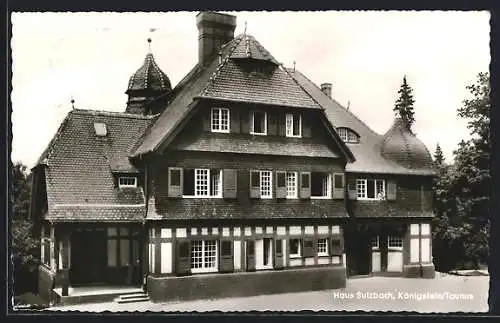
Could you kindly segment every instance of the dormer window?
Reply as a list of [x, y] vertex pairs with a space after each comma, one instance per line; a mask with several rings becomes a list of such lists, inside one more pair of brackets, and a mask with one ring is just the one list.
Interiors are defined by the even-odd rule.
[[94, 125], [94, 129], [97, 137], [103, 137], [107, 135], [107, 128], [105, 123], [95, 122]]
[[251, 126], [250, 133], [256, 135], [267, 135], [267, 113], [262, 111], [253, 111], [251, 114]]
[[136, 188], [137, 186], [137, 178], [135, 177], [119, 177], [118, 182], [120, 188]]
[[346, 143], [359, 143], [359, 136], [352, 130], [348, 128], [337, 128], [337, 131], [341, 139]]
[[289, 137], [301, 137], [302, 135], [302, 120], [301, 115], [297, 113], [292, 113], [294, 114], [286, 114], [286, 136]]
[[229, 123], [230, 117], [228, 108], [212, 108], [211, 115], [211, 128], [212, 132], [219, 132], [228, 133], [229, 131]]

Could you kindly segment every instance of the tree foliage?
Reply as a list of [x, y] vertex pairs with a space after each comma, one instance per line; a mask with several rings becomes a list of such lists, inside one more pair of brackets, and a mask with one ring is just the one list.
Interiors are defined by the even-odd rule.
[[413, 91], [407, 82], [406, 76], [404, 76], [402, 85], [398, 91], [399, 97], [395, 103], [393, 110], [396, 116], [401, 118], [406, 128], [410, 132], [412, 132], [412, 126], [415, 121], [413, 104], [415, 102], [413, 98]]
[[436, 149], [434, 155], [434, 160], [435, 162], [438, 166], [443, 164], [444, 162], [444, 158], [442, 150], [439, 144], [439, 142], [436, 147]]
[[27, 171], [26, 166], [18, 162], [12, 166], [12, 174], [11, 181], [12, 185], [11, 198], [12, 211], [11, 232], [11, 257], [14, 267], [14, 278], [16, 291], [21, 286], [23, 282], [28, 280], [27, 275], [32, 275], [29, 273], [34, 273], [39, 263], [39, 240], [33, 232], [33, 223], [29, 216], [31, 187], [31, 176]]
[[468, 265], [477, 268], [479, 264], [487, 262], [488, 256], [489, 225], [488, 216], [490, 179], [489, 168], [489, 161], [491, 150], [489, 130], [490, 90], [489, 75], [485, 73], [479, 73], [476, 83], [466, 87], [471, 94], [471, 98], [464, 100], [462, 106], [457, 110], [458, 116], [467, 120], [470, 133], [470, 138], [459, 143], [457, 148], [454, 152], [454, 165], [437, 164], [439, 175], [434, 181], [435, 199], [434, 239], [433, 250], [437, 269], [445, 270]]

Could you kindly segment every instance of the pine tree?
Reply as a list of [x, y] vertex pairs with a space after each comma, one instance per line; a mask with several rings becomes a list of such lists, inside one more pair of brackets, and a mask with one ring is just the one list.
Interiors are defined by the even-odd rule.
[[434, 155], [434, 159], [436, 164], [438, 165], [442, 165], [444, 161], [444, 158], [442, 150], [439, 144], [439, 142], [436, 147], [436, 149]]
[[393, 110], [395, 113], [396, 117], [400, 117], [403, 121], [406, 128], [409, 132], [412, 132], [412, 126], [415, 121], [414, 114], [414, 109], [413, 105], [415, 101], [414, 101], [412, 92], [413, 92], [412, 88], [408, 84], [405, 76], [404, 76], [402, 85], [398, 92], [399, 96], [400, 95], [396, 102]]

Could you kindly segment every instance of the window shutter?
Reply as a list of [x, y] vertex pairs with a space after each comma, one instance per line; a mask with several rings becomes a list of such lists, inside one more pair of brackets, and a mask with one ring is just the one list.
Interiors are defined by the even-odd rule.
[[282, 198], [280, 199], [286, 198], [286, 172], [284, 171], [277, 171], [276, 174], [276, 198]]
[[344, 174], [342, 173], [334, 173], [333, 176], [333, 198], [336, 199], [343, 199], [345, 194], [344, 191], [345, 191], [344, 184]]
[[277, 115], [274, 110], [271, 112], [267, 112], [267, 134], [272, 136], [276, 136], [278, 132]]
[[211, 119], [212, 109], [206, 109], [202, 114], [202, 118], [203, 130], [206, 132], [210, 132], [211, 130]]
[[226, 198], [236, 198], [237, 196], [237, 170], [233, 169], [224, 169], [223, 172], [223, 197]]
[[190, 266], [191, 252], [190, 241], [185, 241], [187, 240], [181, 241], [183, 240], [176, 242], [176, 274], [179, 275], [188, 275], [190, 274], [190, 270], [191, 264]]
[[240, 114], [241, 118], [241, 133], [249, 134], [250, 132], [250, 123], [252, 119], [251, 118], [251, 112], [249, 111], [245, 112], [241, 112]]
[[284, 137], [285, 137], [286, 133], [286, 124], [285, 113], [283, 112], [278, 112], [277, 115], [277, 123], [278, 135]]
[[240, 133], [240, 115], [239, 110], [235, 109], [231, 109], [230, 112], [231, 123], [230, 128], [230, 132], [233, 133]]
[[250, 197], [253, 198], [260, 198], [260, 172], [258, 171], [250, 171]]
[[281, 239], [278, 239], [274, 240], [274, 268], [276, 269], [280, 269], [284, 268], [284, 263], [282, 247], [282, 241]]
[[395, 180], [388, 180], [387, 183], [387, 200], [391, 200], [392, 201], [396, 200], [397, 196], [397, 184]]
[[255, 250], [254, 241], [252, 240], [246, 240], [246, 253], [246, 267], [247, 271], [255, 271], [256, 268], [255, 263]]
[[219, 253], [219, 271], [222, 273], [232, 272], [234, 270], [233, 265], [233, 242], [230, 240], [221, 240], [219, 244], [220, 248]]
[[310, 115], [308, 115], [304, 114], [303, 116], [302, 114], [302, 137], [306, 138], [310, 138], [312, 135], [312, 127]]
[[304, 239], [302, 244], [303, 250], [303, 257], [314, 257], [315, 254], [314, 249], [314, 240], [312, 239]]
[[331, 238], [330, 239], [330, 244], [329, 249], [330, 255], [335, 256], [341, 256], [343, 253], [343, 249], [342, 242], [340, 237], [333, 237]]
[[169, 168], [168, 171], [169, 178], [168, 181], [169, 185], [168, 186], [168, 197], [182, 197], [183, 191], [183, 170], [180, 168]]
[[305, 198], [310, 198], [311, 192], [311, 173], [309, 172], [301, 172], [300, 175], [300, 186], [299, 184], [300, 192], [300, 198], [307, 199]]
[[356, 179], [354, 178], [349, 178], [348, 181], [348, 196], [350, 200], [357, 200], [357, 194]]

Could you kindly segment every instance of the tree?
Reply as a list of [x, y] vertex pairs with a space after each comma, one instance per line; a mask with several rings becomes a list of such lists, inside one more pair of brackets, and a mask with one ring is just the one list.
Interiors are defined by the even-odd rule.
[[412, 132], [412, 126], [415, 121], [414, 114], [414, 109], [413, 105], [415, 101], [414, 101], [412, 92], [413, 92], [412, 88], [408, 84], [405, 76], [404, 75], [403, 82], [398, 92], [399, 96], [393, 109], [395, 113], [396, 117], [400, 117], [403, 121], [404, 125], [409, 132]]
[[39, 261], [38, 257], [39, 251], [39, 241], [33, 233], [33, 224], [29, 214], [31, 187], [31, 175], [26, 171], [26, 166], [19, 162], [12, 166], [12, 187], [11, 196], [12, 210], [11, 233], [11, 258], [13, 263], [15, 287], [16, 293], [32, 288], [32, 277], [36, 275], [36, 271]]
[[436, 149], [434, 155], [434, 159], [437, 165], [442, 165], [444, 162], [444, 158], [442, 150], [439, 144], [439, 142], [436, 147]]

